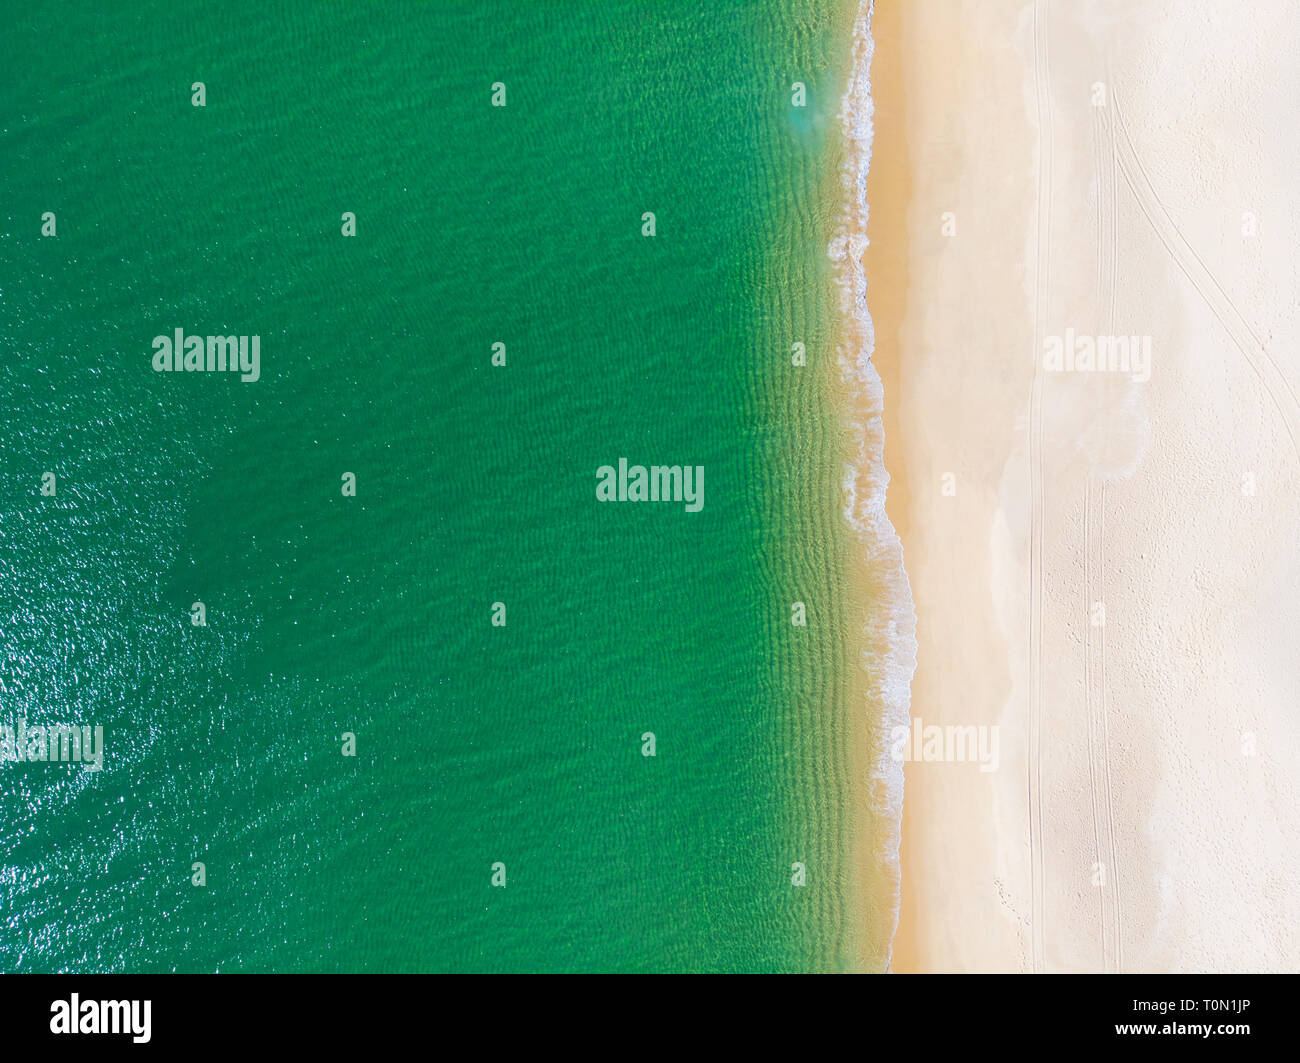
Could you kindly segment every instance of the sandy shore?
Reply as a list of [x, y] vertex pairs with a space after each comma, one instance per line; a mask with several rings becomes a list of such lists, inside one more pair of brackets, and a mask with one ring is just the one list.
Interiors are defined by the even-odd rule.
[[[901, 912], [894, 971], [1179, 971], [1300, 969], [1299, 671], [1292, 646], [1300, 610], [1300, 356], [1291, 342], [1300, 295], [1296, 268], [1300, 21], [1282, 0], [1236, 8], [1212, 2], [876, 0], [875, 139], [868, 190], [871, 246], [864, 257], [885, 405], [888, 514], [900, 532], [917, 615], [918, 662], [910, 701], [914, 721], [987, 739], [982, 764], [951, 745], [905, 765]], [[1067, 345], [1071, 355], [1108, 347], [1115, 364], [1103, 370], [1051, 358]], [[1121, 364], [1113, 337], [1134, 337]]]

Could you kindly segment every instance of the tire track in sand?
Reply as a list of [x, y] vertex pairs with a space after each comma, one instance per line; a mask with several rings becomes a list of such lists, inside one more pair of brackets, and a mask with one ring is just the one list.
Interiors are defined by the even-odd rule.
[[[1123, 926], [1120, 870], [1117, 853], [1110, 751], [1109, 714], [1106, 681], [1106, 639], [1107, 625], [1103, 621], [1097, 632], [1099, 662], [1097, 671], [1100, 701], [1102, 771], [1106, 816], [1107, 848], [1109, 858], [1106, 879], [1110, 882], [1113, 907], [1113, 930], [1112, 969], [1119, 974], [1123, 971]], [[1109, 167], [1110, 239], [1110, 269], [1106, 321], [1106, 334], [1115, 335], [1115, 314], [1118, 268], [1118, 199], [1119, 189], [1118, 164], [1113, 128], [1104, 109], [1096, 113], [1105, 132]], [[1096, 519], [1098, 546], [1098, 595], [1091, 600], [1105, 602], [1105, 518], [1106, 484], [1103, 478], [1099, 486]], [[1109, 93], [1112, 82], [1108, 60], [1105, 67], [1105, 90]]]
[[1267, 346], [1249, 324], [1178, 227], [1157, 193], [1133, 144], [1119, 105], [1118, 94], [1112, 90], [1111, 99], [1115, 115], [1116, 143], [1120, 168], [1144, 215], [1169, 254], [1215, 316], [1257, 377], [1282, 419], [1296, 455], [1300, 460], [1300, 445], [1297, 441], [1297, 428], [1300, 424], [1300, 401], [1290, 383], [1269, 352]]
[[[1103, 842], [1096, 762], [1097, 730], [1094, 708], [1094, 628], [1093, 604], [1095, 599], [1092, 553], [1093, 497], [1093, 474], [1090, 466], [1086, 471], [1082, 526], [1083, 550], [1084, 625], [1083, 629], [1085, 710], [1087, 715], [1087, 756], [1090, 802], [1094, 844], [1094, 875], [1102, 862]], [[1106, 291], [1107, 199], [1103, 169], [1103, 159], [1108, 148], [1105, 129], [1098, 116], [1098, 107], [1092, 106], [1091, 139], [1096, 215], [1096, 253], [1095, 290], [1100, 300], [1104, 300]], [[1100, 924], [1098, 928], [1102, 972], [1108, 974], [1107, 949], [1107, 898], [1104, 870], [1099, 885]]]
[[[1106, 680], [1105, 551], [1104, 523], [1106, 483], [1089, 469], [1085, 486], [1084, 518], [1085, 654], [1085, 704], [1088, 717], [1088, 764], [1097, 869], [1100, 873], [1100, 936], [1103, 973], [1122, 970], [1122, 912], [1119, 869], [1115, 838]], [[1112, 131], [1103, 106], [1093, 106], [1094, 156], [1097, 202], [1097, 290], [1104, 309], [1104, 335], [1114, 335], [1118, 256], [1118, 173]], [[1101, 603], [1102, 613], [1096, 624], [1093, 613], [1095, 603]], [[1110, 919], [1106, 918], [1108, 897], [1110, 901]], [[1103, 85], [1109, 85], [1109, 69]]]
[[1030, 683], [1028, 780], [1031, 882], [1031, 938], [1032, 968], [1036, 973], [1043, 967], [1044, 947], [1043, 922], [1043, 866], [1040, 708], [1041, 692], [1042, 528], [1043, 524], [1042, 385], [1038, 353], [1043, 349], [1043, 332], [1050, 281], [1050, 242], [1052, 163], [1051, 96], [1046, 33], [1046, 0], [1034, 0], [1034, 57], [1037, 94], [1038, 170], [1036, 221], [1036, 260], [1033, 373], [1029, 409], [1030, 459], [1030, 648]]

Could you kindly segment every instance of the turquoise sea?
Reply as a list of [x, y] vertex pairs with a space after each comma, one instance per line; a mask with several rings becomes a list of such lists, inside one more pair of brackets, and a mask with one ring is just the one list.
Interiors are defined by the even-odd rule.
[[[849, 673], [853, 641], [844, 624], [841, 431], [828, 393], [837, 298], [825, 255], [838, 192], [839, 120], [856, 5], [834, 0], [204, 4], [7, 4], [0, 68], [0, 723], [102, 725], [104, 767], [0, 762], [0, 971], [777, 971], [871, 967], [859, 947], [852, 845]], [[597, 468], [628, 463], [704, 466], [704, 506], [596, 501]], [[219, 372], [154, 372], [152, 341], [174, 334], [260, 336], [260, 380]], [[793, 343], [806, 344], [808, 366], [791, 366]], [[791, 624], [793, 602], [806, 604], [808, 626]]]

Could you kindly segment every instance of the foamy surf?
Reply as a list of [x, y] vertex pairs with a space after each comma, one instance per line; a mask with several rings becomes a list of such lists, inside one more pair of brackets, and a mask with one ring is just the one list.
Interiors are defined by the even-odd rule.
[[910, 585], [904, 568], [902, 544], [884, 509], [889, 477], [884, 464], [883, 385], [872, 360], [876, 339], [867, 301], [867, 280], [861, 258], [868, 244], [867, 178], [871, 159], [874, 105], [871, 93], [870, 71], [874, 50], [871, 23], [874, 0], [863, 0], [854, 23], [852, 69], [839, 111], [845, 155], [840, 174], [844, 191], [837, 233], [828, 248], [841, 292], [842, 341], [837, 358], [850, 401], [851, 449], [844, 472], [844, 516], [863, 545], [875, 592], [861, 662], [868, 681], [868, 705], [875, 710], [870, 724], [872, 737], [871, 802], [883, 829], [879, 853], [892, 894], [888, 920], [889, 962], [898, 921], [900, 890], [899, 854], [904, 785], [903, 766], [890, 756], [889, 736], [894, 726], [910, 727], [910, 687], [917, 659], [916, 620]]

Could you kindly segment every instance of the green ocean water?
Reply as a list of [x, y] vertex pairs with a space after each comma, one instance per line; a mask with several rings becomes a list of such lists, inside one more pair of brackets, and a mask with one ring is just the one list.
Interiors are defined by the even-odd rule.
[[[0, 64], [0, 722], [102, 724], [105, 768], [0, 763], [0, 971], [820, 970], [857, 965], [850, 832], [839, 432], [826, 392], [836, 300], [826, 260], [852, 7], [838, 0], [198, 4], [6, 4]], [[705, 467], [704, 506], [596, 502], [596, 469], [619, 461]], [[261, 336], [261, 377], [152, 371], [152, 338], [185, 333]], [[810, 366], [790, 366], [791, 342], [807, 344]], [[789, 623], [794, 600], [808, 603], [809, 627]], [[342, 212], [356, 213], [356, 237], [340, 235]], [[791, 106], [793, 82], [806, 83], [807, 107]], [[807, 865], [807, 885], [791, 886], [793, 862]]]

